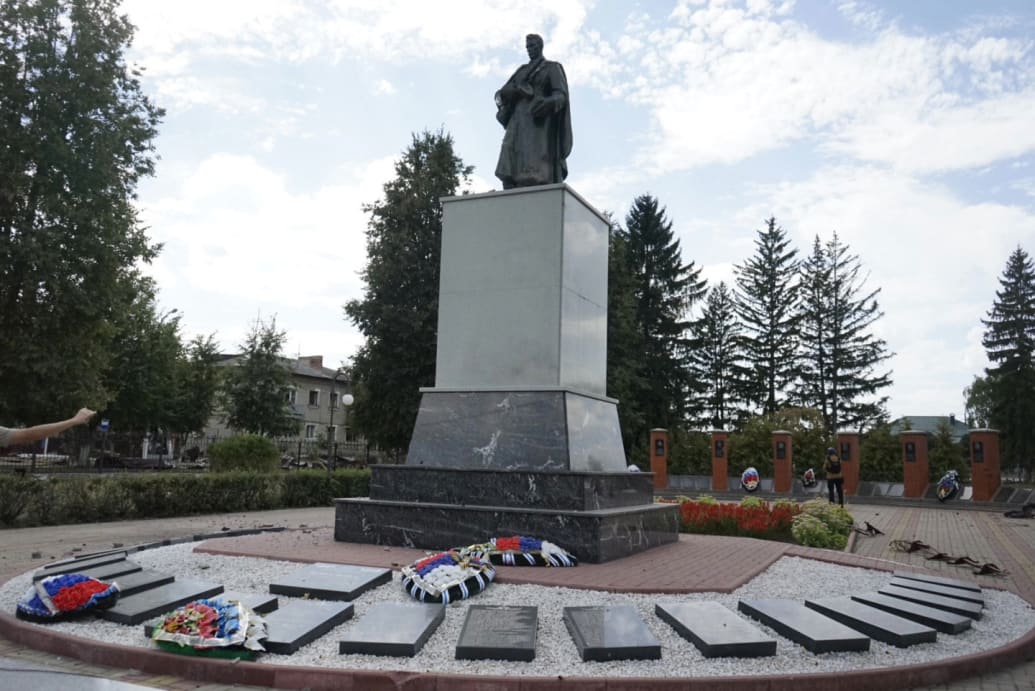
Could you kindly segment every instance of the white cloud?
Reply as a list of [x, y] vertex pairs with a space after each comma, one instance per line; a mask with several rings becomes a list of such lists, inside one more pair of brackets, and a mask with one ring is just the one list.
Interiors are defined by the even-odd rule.
[[397, 92], [395, 87], [388, 81], [383, 79], [378, 82], [376, 89], [377, 93], [384, 95], [392, 95]]

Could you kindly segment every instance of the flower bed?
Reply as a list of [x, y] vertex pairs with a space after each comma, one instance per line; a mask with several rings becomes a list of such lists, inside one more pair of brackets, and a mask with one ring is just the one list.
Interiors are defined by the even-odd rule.
[[770, 504], [757, 499], [739, 504], [721, 503], [699, 499], [683, 501], [680, 506], [680, 528], [682, 532], [693, 533], [738, 536], [787, 541], [792, 540], [791, 529], [792, 519], [803, 510], [797, 503], [783, 500]]

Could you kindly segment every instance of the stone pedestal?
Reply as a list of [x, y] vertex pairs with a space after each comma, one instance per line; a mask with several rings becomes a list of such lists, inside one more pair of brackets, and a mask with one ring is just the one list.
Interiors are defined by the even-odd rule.
[[969, 438], [972, 485], [973, 490], [972, 497], [973, 501], [991, 501], [998, 491], [1001, 484], [1001, 476], [999, 438], [998, 430], [986, 429], [974, 429], [969, 432]]
[[922, 498], [929, 481], [928, 440], [927, 434], [921, 431], [909, 430], [899, 434], [902, 450], [904, 497], [909, 498]]
[[721, 431], [711, 431], [711, 439], [712, 461], [711, 460], [712, 474], [711, 487], [713, 491], [728, 491], [728, 433]]
[[565, 184], [556, 184], [443, 199], [443, 226], [435, 387], [424, 388], [405, 467], [373, 466], [371, 498], [337, 500], [335, 539], [440, 549], [487, 541], [490, 537], [519, 534], [548, 539], [573, 552], [583, 562], [605, 561], [678, 539], [678, 507], [652, 504], [653, 473], [628, 474], [615, 401], [606, 396], [606, 370], [608, 222]]
[[773, 466], [774, 470], [773, 485], [773, 491], [779, 493], [789, 493], [792, 489], [793, 448], [791, 432], [779, 430], [773, 432]]
[[669, 436], [666, 429], [656, 428], [650, 431], [650, 470], [654, 476], [654, 489], [666, 489], [668, 485], [668, 473], [667, 469], [669, 454]]
[[841, 459], [844, 478], [844, 492], [846, 496], [854, 496], [858, 490], [860, 474], [860, 434], [850, 432], [842, 432], [837, 434], [838, 451]]

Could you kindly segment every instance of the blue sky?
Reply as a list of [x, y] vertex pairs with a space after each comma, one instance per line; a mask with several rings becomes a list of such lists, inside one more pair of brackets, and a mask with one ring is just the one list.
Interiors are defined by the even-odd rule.
[[712, 283], [732, 280], [732, 267], [751, 256], [756, 230], [774, 214], [802, 253], [835, 231], [862, 260], [885, 313], [877, 328], [892, 352], [891, 415], [963, 414], [962, 390], [985, 365], [980, 321], [990, 307], [1008, 254], [1019, 245], [1035, 253], [1035, 4], [922, 0], [900, 3], [748, 0], [744, 2], [364, 2], [344, 0], [181, 0], [176, 3], [124, 0], [123, 9], [139, 29], [129, 58], [145, 67], [144, 90], [168, 112], [156, 143], [161, 158], [156, 176], [140, 186], [142, 218], [165, 250], [149, 270], [159, 283], [162, 307], [181, 309], [186, 333], [215, 333], [224, 350], [235, 350], [256, 316], [273, 317], [288, 334], [288, 354], [323, 354], [329, 367], [348, 359], [362, 338], [342, 317], [341, 304], [363, 292], [358, 273], [365, 263], [365, 203], [375, 202], [413, 131], [444, 129], [453, 135], [459, 156], [475, 167], [474, 192], [500, 187], [493, 175], [502, 130], [494, 119], [493, 93], [525, 58], [524, 34], [542, 33], [547, 57], [563, 63], [570, 80], [574, 137], [568, 183], [598, 208], [623, 217], [635, 196], [651, 192], [667, 207], [684, 252]]

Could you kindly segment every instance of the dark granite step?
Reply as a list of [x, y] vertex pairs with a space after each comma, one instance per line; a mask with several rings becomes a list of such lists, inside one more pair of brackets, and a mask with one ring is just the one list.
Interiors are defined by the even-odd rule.
[[534, 660], [537, 637], [538, 608], [533, 606], [497, 606], [472, 605], [468, 609], [466, 618], [456, 646], [455, 658], [472, 660], [491, 659], [529, 662]]
[[701, 601], [696, 602], [662, 603], [656, 605], [655, 611], [658, 616], [669, 624], [683, 637], [695, 645], [705, 657], [758, 657], [775, 655], [777, 642], [721, 604], [713, 602]]
[[120, 598], [112, 608], [100, 612], [99, 616], [106, 620], [126, 625], [137, 625], [157, 616], [168, 612], [195, 599], [210, 597], [223, 592], [223, 586], [219, 584], [189, 580], [180, 580], [132, 595]]
[[969, 617], [976, 620], [980, 620], [982, 615], [982, 604], [975, 603], [916, 590], [894, 586], [886, 586], [878, 590], [879, 594], [891, 596], [926, 606]]
[[971, 627], [971, 620], [967, 617], [963, 616], [878, 593], [867, 593], [850, 596], [853, 600], [894, 614], [928, 626], [939, 632], [949, 634], [957, 634]]
[[[276, 610], [278, 606], [278, 599], [267, 594], [251, 594], [253, 593], [244, 594], [233, 591], [225, 591], [216, 596], [224, 600], [237, 600], [260, 615], [264, 615]], [[160, 619], [156, 618], [149, 621], [144, 624], [144, 633], [146, 637], [150, 638], [155, 627]]]
[[937, 634], [936, 630], [925, 625], [855, 601], [848, 597], [817, 600], [805, 600], [805, 606], [866, 635], [875, 640], [899, 647], [905, 647], [925, 642], [935, 642]]
[[118, 584], [120, 592], [120, 598], [126, 597], [171, 583], [175, 580], [175, 576], [150, 569], [144, 569], [115, 578], [114, 581]]
[[629, 605], [564, 607], [563, 620], [583, 661], [599, 661], [637, 659], [661, 659], [661, 645], [647, 627], [635, 607]]
[[351, 601], [367, 590], [391, 581], [392, 577], [391, 569], [338, 564], [315, 563], [282, 577], [277, 581], [270, 584], [269, 592], [288, 596], [313, 598], [338, 601]]
[[984, 604], [984, 598], [983, 593], [951, 587], [934, 584], [923, 581], [901, 578], [893, 578], [889, 585], [897, 587], [915, 590], [945, 597], [971, 602], [983, 606]]
[[869, 650], [870, 639], [866, 636], [797, 602], [783, 599], [740, 600], [737, 606], [740, 610], [814, 653]]
[[91, 568], [125, 560], [127, 555], [124, 550], [107, 554], [81, 559], [75, 559], [48, 565], [41, 568], [33, 574], [33, 581], [37, 581], [50, 576], [68, 573], [76, 573]]
[[301, 600], [291, 602], [266, 616], [268, 637], [262, 643], [268, 652], [278, 654], [291, 654], [352, 617], [354, 613], [354, 605], [350, 603]]
[[111, 563], [82, 570], [76, 572], [86, 576], [107, 582], [114, 580], [118, 577], [141, 571], [142, 567], [136, 563], [126, 560]]
[[445, 609], [442, 605], [389, 603], [382, 602], [373, 605], [349, 631], [339, 645], [339, 653], [344, 654], [363, 654], [408, 657], [412, 657], [419, 652], [444, 619]]
[[947, 587], [952, 587], [975, 592], [981, 592], [981, 586], [974, 582], [960, 580], [928, 574], [923, 574], [912, 572], [896, 571], [892, 574], [896, 578], [905, 578]]

